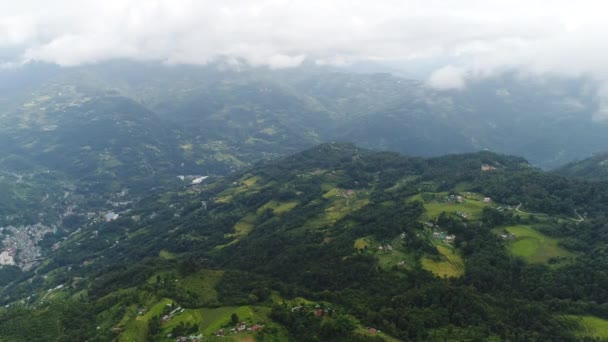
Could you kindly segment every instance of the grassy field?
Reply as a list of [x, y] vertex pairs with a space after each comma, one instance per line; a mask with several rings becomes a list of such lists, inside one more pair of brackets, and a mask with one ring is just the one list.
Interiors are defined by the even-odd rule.
[[255, 185], [260, 181], [260, 177], [258, 176], [255, 176], [251, 177], [242, 179], [242, 183], [247, 187], [251, 187]]
[[365, 191], [358, 191], [354, 194], [345, 197], [344, 193], [347, 190], [340, 190], [337, 188], [333, 188], [325, 193], [323, 197], [331, 201], [331, 205], [325, 211], [324, 219], [327, 223], [334, 224], [348, 214], [361, 209], [369, 203], [368, 193]]
[[285, 202], [281, 202], [273, 200], [272, 200], [267, 203], [262, 206], [263, 207], [258, 208], [257, 213], [260, 214], [265, 210], [268, 209], [272, 210], [274, 214], [278, 214], [278, 215], [289, 212], [299, 204], [297, 201]]
[[200, 309], [185, 309], [184, 312], [180, 313], [176, 315], [168, 322], [163, 325], [163, 332], [166, 334], [171, 333], [172, 329], [178, 326], [182, 323], [187, 324], [192, 324], [199, 325], [203, 320], [203, 316]]
[[261, 188], [260, 182], [261, 178], [257, 176], [250, 176], [250, 175], [242, 178], [239, 186], [231, 187], [223, 191], [219, 194], [215, 200], [216, 203], [230, 203], [235, 195], [246, 192], [250, 192], [257, 191]]
[[178, 281], [178, 287], [197, 294], [201, 300], [202, 304], [207, 305], [213, 305], [217, 303], [217, 292], [215, 287], [221, 279], [223, 275], [223, 271], [209, 270], [203, 270]]
[[476, 220], [481, 218], [482, 211], [484, 207], [488, 206], [490, 205], [477, 200], [468, 199], [461, 203], [441, 203], [437, 202], [429, 203], [425, 203], [426, 214], [424, 214], [425, 218], [430, 219], [436, 218], [443, 212], [454, 214], [457, 212], [463, 212], [467, 213], [469, 220]]
[[367, 246], [369, 249], [371, 242], [369, 238], [358, 238], [354, 243], [354, 248], [358, 250], [362, 250], [366, 248]]
[[240, 220], [235, 224], [234, 228], [235, 232], [235, 236], [238, 238], [248, 235], [252, 229], [254, 225], [254, 223], [257, 217], [257, 215], [253, 213], [249, 213], [246, 215]]
[[421, 258], [421, 263], [422, 267], [441, 277], [458, 277], [464, 275], [464, 261], [460, 255], [452, 249], [444, 245], [438, 244], [437, 249], [441, 255], [441, 260], [437, 261], [427, 257]]
[[[424, 220], [431, 220], [436, 218], [443, 212], [454, 214], [457, 212], [463, 212], [468, 215], [467, 219], [472, 220], [476, 220], [480, 219], [484, 207], [490, 206], [494, 203], [484, 203], [482, 195], [471, 193], [462, 194], [465, 199], [463, 203], [443, 202], [441, 199], [448, 196], [448, 193], [426, 193], [416, 195], [409, 198], [408, 201], [422, 201], [426, 210], [422, 218]], [[432, 200], [425, 200], [425, 198], [432, 196], [436, 198]]]
[[125, 329], [119, 338], [119, 341], [130, 342], [142, 342], [146, 341], [146, 337], [148, 333], [148, 323], [151, 318], [155, 316], [159, 316], [163, 311], [167, 305], [172, 303], [172, 300], [165, 298], [155, 304], [145, 315], [136, 317], [136, 318], [131, 320], [126, 324]]
[[397, 339], [385, 334], [381, 332], [379, 333], [373, 334], [368, 331], [368, 329], [362, 327], [358, 327], [360, 328], [355, 329], [355, 333], [358, 335], [364, 336], [369, 338], [373, 337], [378, 338], [384, 341], [389, 342], [397, 342], [401, 341]]
[[249, 213], [246, 215], [233, 226], [236, 233], [226, 234], [226, 238], [227, 236], [235, 239], [226, 244], [214, 247], [214, 249], [218, 250], [226, 247], [235, 244], [240, 241], [240, 239], [246, 236], [250, 233], [254, 226], [255, 220], [257, 219], [257, 215], [254, 213]]
[[201, 330], [205, 336], [209, 336], [214, 332], [225, 326], [230, 325], [232, 312], [238, 315], [240, 321], [244, 321], [249, 323], [253, 323], [257, 320], [264, 320], [265, 317], [261, 317], [254, 312], [253, 308], [249, 306], [243, 306], [239, 307], [233, 307], [207, 308], [199, 309], [202, 318], [200, 326]]
[[338, 194], [340, 191], [331, 184], [325, 184], [321, 187], [324, 189], [329, 189], [323, 196], [324, 200], [321, 199], [315, 200], [311, 203], [319, 204], [325, 202], [327, 206], [324, 211], [314, 218], [307, 220], [305, 224], [301, 228], [302, 230], [313, 229], [319, 229], [331, 226], [345, 217], [349, 214], [361, 209], [370, 203], [368, 196], [370, 194], [366, 191], [358, 191], [354, 194], [350, 195], [348, 199]]
[[160, 257], [166, 260], [172, 260], [176, 258], [175, 254], [167, 251], [163, 249], [159, 253], [159, 257]]
[[554, 257], [561, 257], [572, 256], [572, 253], [562, 248], [558, 244], [559, 240], [540, 233], [535, 230], [530, 226], [522, 225], [515, 226], [506, 227], [506, 230], [517, 237], [509, 245], [509, 249], [512, 254], [523, 258], [530, 263], [545, 263]]
[[593, 316], [567, 315], [566, 318], [571, 319], [575, 321], [580, 324], [580, 330], [576, 332], [577, 337], [588, 337], [595, 338], [601, 340], [608, 340], [608, 320]]
[[[250, 325], [260, 322], [268, 322], [268, 317], [269, 309], [249, 306], [242, 306], [240, 307], [226, 307], [194, 309], [185, 309], [183, 312], [175, 314], [171, 320], [162, 325], [162, 331], [161, 335], [169, 334], [174, 328], [182, 323], [198, 325], [203, 335], [208, 337], [221, 328], [231, 326], [231, 315], [235, 312], [238, 316], [240, 321], [243, 321]], [[137, 316], [126, 323], [125, 330], [120, 336], [119, 341], [132, 342], [146, 341], [146, 337], [148, 332], [148, 322], [152, 317], [160, 315], [168, 304], [173, 302], [168, 299], [163, 299], [152, 307], [144, 316]], [[235, 336], [233, 340], [239, 340], [248, 336], [247, 334], [239, 334], [242, 336]]]

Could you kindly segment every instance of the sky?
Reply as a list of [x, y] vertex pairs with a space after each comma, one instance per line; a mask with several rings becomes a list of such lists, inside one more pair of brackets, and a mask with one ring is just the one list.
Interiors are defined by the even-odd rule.
[[[522, 0], [422, 0], [330, 0], [289, 1], [285, 0], [108, 0], [100, 1], [78, 0], [1, 0], [0, 5], [0, 64], [7, 67], [34, 61], [42, 61], [67, 66], [95, 63], [115, 59], [150, 60], [173, 64], [203, 64], [219, 59], [242, 61], [252, 65], [286, 69], [308, 61], [323, 65], [344, 66], [359, 62], [385, 63], [392, 65], [431, 65], [427, 83], [438, 89], [459, 89], [465, 87], [468, 79], [490, 75], [506, 70], [516, 69], [535, 74], [554, 73], [570, 76], [587, 75], [608, 85], [608, 25], [605, 19], [608, 3], [602, 1]], [[608, 96], [608, 86], [603, 91]]]

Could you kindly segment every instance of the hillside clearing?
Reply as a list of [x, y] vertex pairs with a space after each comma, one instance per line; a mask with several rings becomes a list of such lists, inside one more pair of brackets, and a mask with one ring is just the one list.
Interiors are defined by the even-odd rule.
[[604, 319], [594, 316], [588, 315], [584, 316], [578, 315], [566, 315], [565, 318], [571, 319], [575, 321], [580, 325], [580, 329], [576, 333], [577, 337], [582, 337], [593, 338], [597, 339], [604, 340], [608, 339], [608, 320]]
[[551, 258], [572, 256], [574, 254], [559, 246], [559, 240], [545, 235], [535, 230], [531, 226], [521, 225], [507, 227], [505, 228], [508, 232], [515, 235], [515, 239], [508, 244], [510, 252], [514, 255], [522, 258], [531, 263], [547, 263]]
[[422, 267], [435, 274], [440, 277], [461, 277], [464, 273], [464, 262], [461, 256], [451, 248], [441, 245], [437, 245], [437, 250], [441, 255], [438, 261], [428, 257], [421, 258], [421, 263]]

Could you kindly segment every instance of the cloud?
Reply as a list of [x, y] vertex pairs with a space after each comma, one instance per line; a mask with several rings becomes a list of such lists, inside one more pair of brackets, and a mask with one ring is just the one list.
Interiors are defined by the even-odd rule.
[[428, 83], [431, 87], [441, 90], [458, 89], [464, 88], [465, 84], [465, 70], [449, 65], [433, 72], [429, 78]]
[[590, 75], [601, 81], [608, 81], [608, 48], [604, 42], [608, 29], [608, 22], [604, 17], [608, 3], [589, 0], [576, 1], [512, 0], [481, 1], [477, 0], [391, 0], [375, 1], [365, 0], [300, 1], [278, 0], [106, 0], [102, 1], [84, 0], [22, 0], [0, 2], [0, 51], [11, 51], [12, 60], [2, 59], [1, 64], [33, 61], [44, 61], [69, 66], [115, 59], [154, 60], [170, 63], [202, 64], [221, 58], [245, 61], [253, 65], [265, 65], [275, 68], [294, 67], [308, 59], [318, 64], [343, 65], [363, 61], [436, 65], [428, 84], [441, 88], [462, 88], [469, 77], [481, 77], [507, 69], [520, 69], [532, 73], [558, 73], [568, 75]]

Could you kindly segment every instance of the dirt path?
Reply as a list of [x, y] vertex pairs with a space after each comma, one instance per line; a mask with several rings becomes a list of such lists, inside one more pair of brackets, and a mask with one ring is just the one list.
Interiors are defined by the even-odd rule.
[[574, 210], [575, 213], [578, 217], [578, 219], [574, 219], [576, 222], [581, 223], [579, 222], [584, 222], [585, 220], [583, 216], [578, 213], [577, 209]]
[[[572, 220], [578, 223], [583, 222], [585, 221], [584, 217], [578, 213], [579, 212], [575, 209], [574, 211], [578, 218], [569, 218]], [[533, 213], [528, 213], [520, 210], [521, 205], [522, 207], [522, 202], [515, 207], [515, 211], [519, 213], [533, 215]]]

